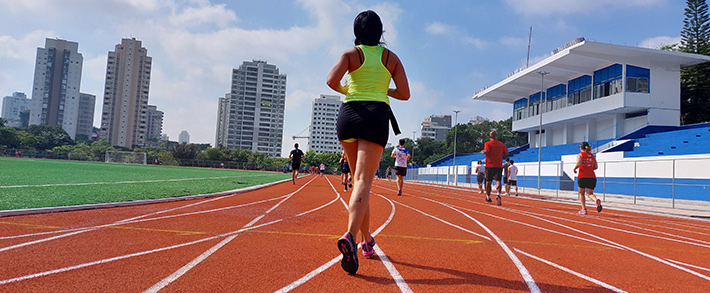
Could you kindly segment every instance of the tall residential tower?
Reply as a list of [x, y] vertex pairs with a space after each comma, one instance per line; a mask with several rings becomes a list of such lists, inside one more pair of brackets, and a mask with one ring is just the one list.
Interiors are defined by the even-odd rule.
[[62, 127], [73, 140], [76, 136], [79, 116], [80, 86], [83, 57], [78, 51], [78, 43], [59, 39], [45, 39], [45, 48], [38, 48], [35, 65], [35, 72], [30, 110], [29, 125], [57, 125]]
[[147, 111], [152, 60], [147, 54], [147, 50], [141, 45], [141, 41], [133, 39], [122, 39], [121, 43], [115, 46], [115, 51], [108, 52], [104, 98], [100, 133], [100, 137], [107, 139], [110, 144], [126, 147], [140, 146], [144, 145], [147, 133]]
[[277, 157], [281, 155], [285, 103], [286, 81], [286, 74], [280, 74], [277, 67], [264, 61], [255, 61], [245, 62], [237, 69], [233, 69], [231, 92], [224, 97], [219, 99], [216, 140], [216, 146], [236, 147], [266, 154], [272, 157]]
[[325, 95], [321, 94], [319, 98], [315, 99], [312, 104], [312, 116], [308, 146], [308, 150], [312, 150], [318, 153], [338, 153], [342, 152], [342, 147], [338, 139], [336, 128], [338, 113], [342, 103], [340, 96], [330, 95]]

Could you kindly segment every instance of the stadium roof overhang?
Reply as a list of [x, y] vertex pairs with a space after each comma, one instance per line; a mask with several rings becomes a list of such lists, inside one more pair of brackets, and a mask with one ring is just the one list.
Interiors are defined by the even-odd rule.
[[538, 92], [543, 88], [548, 88], [568, 81], [582, 75], [591, 75], [594, 71], [614, 63], [642, 65], [647, 64], [652, 64], [676, 68], [686, 67], [710, 61], [710, 56], [678, 52], [593, 42], [579, 38], [553, 51], [552, 55], [540, 62], [526, 68], [522, 68], [511, 74], [504, 80], [492, 86], [482, 89], [473, 96], [474, 100], [502, 102], [511, 104], [519, 99]]

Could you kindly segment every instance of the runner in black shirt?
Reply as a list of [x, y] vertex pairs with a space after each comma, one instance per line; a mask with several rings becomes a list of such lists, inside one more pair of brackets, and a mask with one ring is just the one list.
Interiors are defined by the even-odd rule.
[[290, 152], [289, 158], [292, 159], [292, 168], [293, 172], [292, 179], [293, 184], [295, 184], [296, 178], [297, 178], [300, 167], [301, 161], [304, 156], [304, 153], [298, 148], [299, 146], [297, 142], [294, 146], [296, 148]]

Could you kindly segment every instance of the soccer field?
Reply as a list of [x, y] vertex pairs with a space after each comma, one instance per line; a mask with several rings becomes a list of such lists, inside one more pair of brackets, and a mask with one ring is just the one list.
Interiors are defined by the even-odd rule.
[[64, 161], [4, 158], [0, 158], [0, 210], [7, 210], [87, 204], [139, 200], [210, 193], [231, 190], [290, 178], [290, 174], [270, 172], [247, 171], [223, 169], [209, 169], [146, 165], [127, 165], [90, 162]]

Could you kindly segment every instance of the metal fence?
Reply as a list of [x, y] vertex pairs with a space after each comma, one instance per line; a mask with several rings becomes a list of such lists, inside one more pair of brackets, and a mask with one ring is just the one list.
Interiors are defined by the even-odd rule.
[[[631, 204], [638, 204], [676, 208], [710, 210], [710, 155], [695, 155], [682, 158], [641, 158], [600, 161], [596, 170], [597, 182], [595, 193], [605, 201], [612, 201]], [[517, 182], [520, 192], [524, 193], [558, 197], [577, 197], [578, 190], [574, 172], [575, 162], [557, 161], [559, 162], [536, 162], [516, 163], [518, 170]], [[411, 168], [406, 179], [453, 185], [476, 186], [476, 174], [471, 174], [471, 167], [465, 166], [449, 167]], [[468, 168], [465, 173], [462, 168]]]

